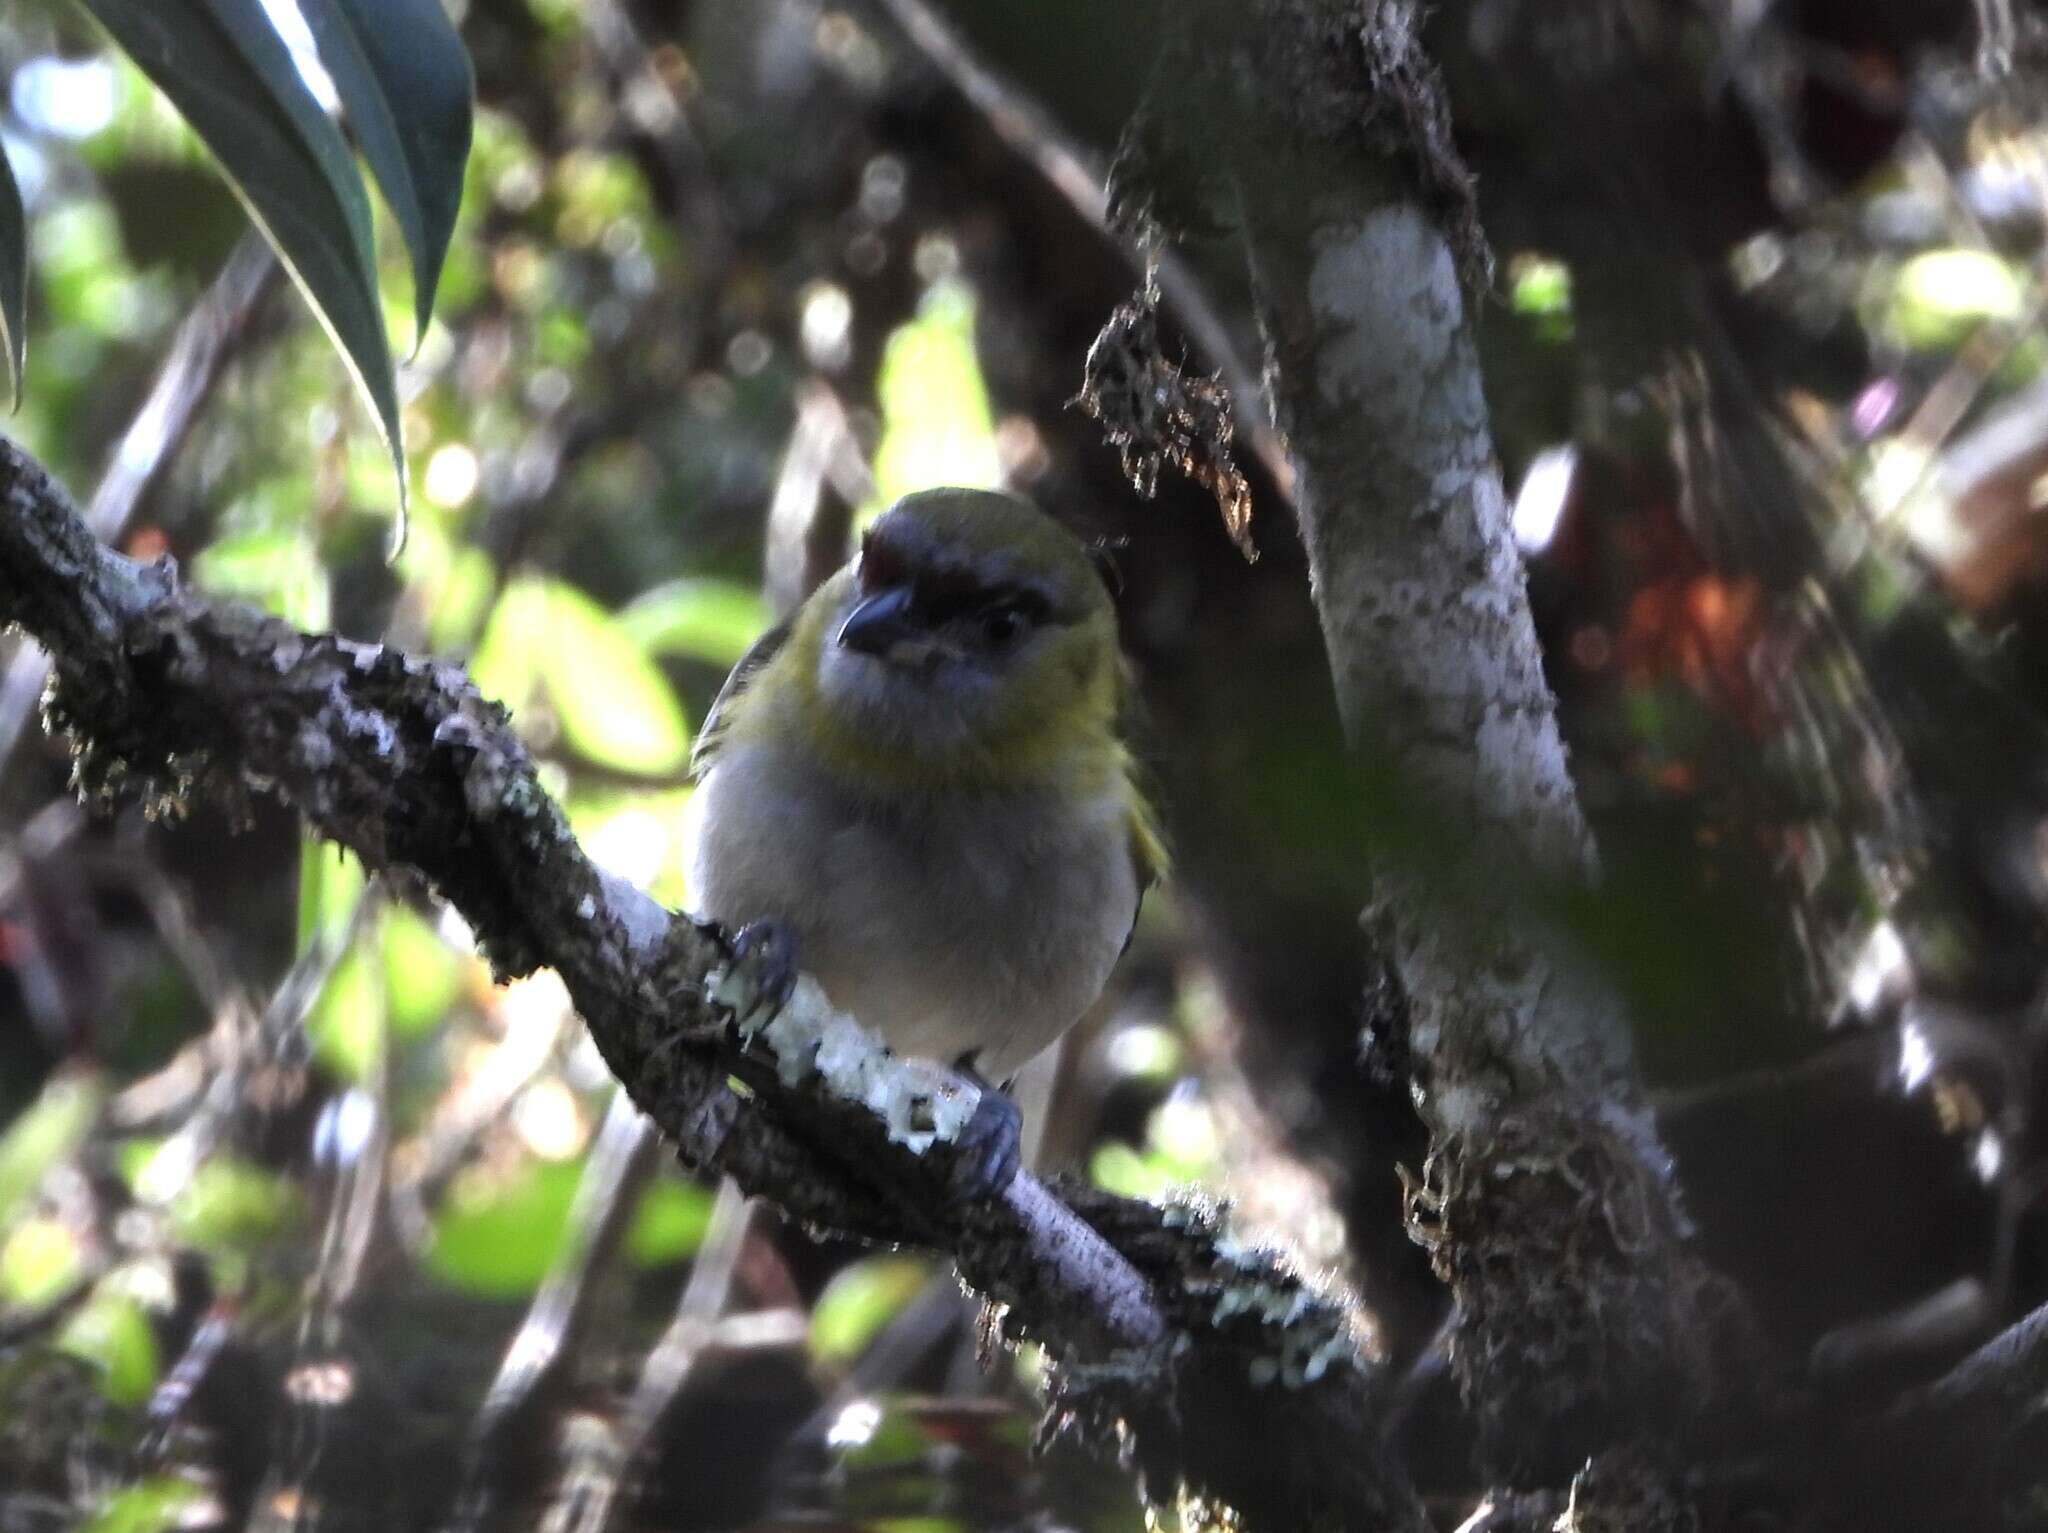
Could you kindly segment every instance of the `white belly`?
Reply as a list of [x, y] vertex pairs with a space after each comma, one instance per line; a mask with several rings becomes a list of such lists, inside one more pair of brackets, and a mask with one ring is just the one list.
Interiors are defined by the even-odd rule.
[[1097, 997], [1123, 946], [1139, 900], [1123, 800], [1112, 794], [1074, 806], [1043, 795], [947, 795], [925, 799], [916, 815], [879, 813], [842, 792], [820, 773], [768, 746], [735, 743], [722, 752], [697, 790], [699, 824], [690, 895], [697, 910], [731, 928], [761, 918], [780, 918], [795, 932], [798, 960], [836, 1003], [882, 1034], [899, 1051], [952, 1062], [967, 1054], [988, 1078], [1001, 1082], [1066, 1030]]

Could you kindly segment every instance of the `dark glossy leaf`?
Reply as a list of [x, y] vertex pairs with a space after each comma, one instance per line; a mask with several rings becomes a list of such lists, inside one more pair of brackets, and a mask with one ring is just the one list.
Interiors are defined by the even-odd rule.
[[398, 475], [401, 540], [407, 491], [395, 378], [377, 291], [368, 197], [342, 134], [312, 96], [259, 0], [79, 0], [172, 103], [213, 154], [309, 301], [371, 405]]
[[19, 189], [4, 153], [0, 153], [0, 344], [4, 344], [11, 397], [18, 405], [22, 391], [26, 333], [27, 260], [25, 213]]
[[415, 286], [417, 338], [424, 338], [442, 265], [457, 214], [472, 131], [473, 81], [468, 54], [438, 0], [300, 0], [300, 6], [365, 157], [402, 233], [411, 262]]

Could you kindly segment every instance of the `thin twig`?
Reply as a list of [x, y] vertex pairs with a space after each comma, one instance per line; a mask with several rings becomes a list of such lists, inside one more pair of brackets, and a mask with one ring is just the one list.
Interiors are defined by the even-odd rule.
[[726, 1307], [751, 1220], [752, 1204], [732, 1181], [720, 1184], [705, 1239], [695, 1258], [673, 1320], [645, 1361], [622, 1420], [615, 1426], [615, 1452], [599, 1483], [592, 1484], [569, 1526], [573, 1533], [603, 1533], [617, 1518], [631, 1474], [642, 1465], [660, 1421], [684, 1388], [698, 1361], [716, 1341], [718, 1319]]
[[452, 1526], [463, 1531], [493, 1525], [505, 1450], [518, 1422], [529, 1419], [536, 1402], [556, 1378], [587, 1316], [594, 1277], [604, 1269], [627, 1227], [637, 1193], [653, 1169], [658, 1142], [651, 1125], [623, 1091], [615, 1095], [590, 1152], [571, 1207], [566, 1239], [507, 1352], [469, 1435], [464, 1477]]

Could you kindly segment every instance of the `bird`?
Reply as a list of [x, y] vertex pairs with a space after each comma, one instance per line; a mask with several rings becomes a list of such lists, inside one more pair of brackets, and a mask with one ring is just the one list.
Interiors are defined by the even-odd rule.
[[[693, 752], [695, 834], [688, 883], [696, 914], [736, 934], [740, 951], [775, 954], [783, 993], [799, 968], [895, 1051], [953, 1066], [983, 1085], [1004, 1084], [1066, 1031], [1098, 997], [1131, 937], [1146, 890], [1167, 868], [1163, 840], [1122, 732], [1127, 682], [1110, 585], [1092, 550], [1028, 499], [1003, 491], [943, 487], [905, 495], [867, 527], [855, 555], [739, 660], [703, 722]], [[985, 1092], [977, 1181], [987, 1193], [1006, 1183], [1018, 1160], [1018, 1113], [1007, 1097]]]

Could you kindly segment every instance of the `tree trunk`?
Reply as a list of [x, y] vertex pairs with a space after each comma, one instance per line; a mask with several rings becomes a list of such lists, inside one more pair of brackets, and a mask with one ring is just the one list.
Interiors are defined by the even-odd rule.
[[1418, 54], [1404, 6], [1382, 5], [1362, 29], [1305, 0], [1270, 0], [1247, 39], [1269, 131], [1237, 137], [1250, 153], [1232, 168], [1268, 351], [1272, 406], [1291, 444], [1315, 598], [1363, 792], [1378, 794], [1373, 925], [1409, 999], [1412, 1070], [1433, 1153], [1410, 1199], [1411, 1225], [1457, 1297], [1450, 1357], [1479, 1418], [1489, 1468], [1566, 1470], [1603, 1445], [1674, 1416], [1704, 1396], [1707, 1357], [1694, 1313], [1703, 1279], [1683, 1250], [1684, 1214], [1633, 1067], [1627, 1021], [1613, 992], [1559, 938], [1538, 891], [1590, 876], [1594, 858], [1555, 721], [1496, 462], [1461, 275], [1479, 262], [1433, 72]]

